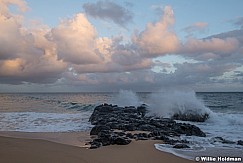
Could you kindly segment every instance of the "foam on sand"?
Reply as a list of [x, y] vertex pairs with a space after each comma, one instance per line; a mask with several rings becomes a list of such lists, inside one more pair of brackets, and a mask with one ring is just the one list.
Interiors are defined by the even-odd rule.
[[81, 113], [47, 113], [27, 112], [9, 112], [5, 113], [0, 113], [0, 127], [1, 125], [0, 131], [11, 131], [32, 132], [57, 132], [78, 131], [84, 131], [90, 129], [92, 126], [87, 122], [90, 115], [89, 111], [88, 113], [83, 112]]

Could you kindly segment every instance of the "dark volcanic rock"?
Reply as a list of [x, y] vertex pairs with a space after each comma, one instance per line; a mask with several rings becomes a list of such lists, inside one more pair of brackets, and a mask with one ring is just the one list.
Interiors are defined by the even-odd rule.
[[197, 127], [197, 126], [189, 124], [183, 123], [177, 123], [179, 124], [175, 125], [175, 131], [180, 134], [184, 134], [188, 136], [192, 136], [195, 135], [193, 136], [205, 137], [206, 135], [203, 131], [199, 130], [201, 129]]
[[200, 122], [204, 122], [209, 118], [209, 114], [201, 114], [185, 113], [177, 113], [173, 115], [172, 118], [172, 119], [185, 121]]
[[184, 144], [177, 144], [172, 147], [174, 148], [180, 149], [185, 148], [190, 148], [188, 145]]
[[[161, 140], [165, 143], [173, 145], [180, 143], [184, 144], [189, 142], [178, 140], [172, 139], [172, 137], [178, 137], [183, 134], [184, 135], [193, 136], [205, 136], [207, 135], [194, 125], [182, 123], [177, 123], [173, 119], [156, 117], [150, 117], [146, 116], [147, 106], [144, 104], [136, 108], [132, 106], [126, 107], [125, 108], [114, 105], [103, 104], [96, 107], [93, 112], [89, 120], [93, 126], [95, 125], [90, 132], [90, 135], [97, 135], [97, 138], [90, 143], [92, 148], [97, 148], [103, 146], [114, 144], [124, 145], [130, 143], [131, 139], [142, 140], [153, 139], [157, 140]], [[133, 130], [142, 131], [148, 131], [148, 133], [136, 133], [138, 134], [125, 133], [125, 131], [135, 131]], [[123, 131], [114, 132], [115, 129]]]
[[235, 142], [228, 140], [225, 139], [221, 137], [215, 137], [211, 139], [211, 142], [219, 142], [225, 144], [235, 144]]
[[147, 107], [149, 107], [145, 104], [141, 104], [143, 105], [137, 107], [137, 110], [138, 114], [142, 116], [143, 117], [144, 117], [147, 111]]
[[92, 140], [94, 141], [89, 144], [91, 144], [90, 149], [94, 149], [99, 148], [102, 144], [102, 143], [98, 141], [95, 139], [96, 140]]
[[152, 125], [148, 124], [143, 124], [139, 126], [138, 129], [138, 130], [143, 131], [152, 131], [156, 129], [156, 127]]
[[103, 125], [97, 125], [93, 127], [90, 132], [90, 135], [98, 135], [99, 133], [100, 132], [106, 130], [108, 130], [109, 132], [110, 128], [110, 127]]
[[122, 137], [118, 137], [114, 139], [114, 144], [121, 145], [126, 145], [130, 143], [132, 141], [130, 139], [126, 139]]
[[242, 145], [243, 147], [243, 140], [238, 140], [237, 143], [238, 145]]

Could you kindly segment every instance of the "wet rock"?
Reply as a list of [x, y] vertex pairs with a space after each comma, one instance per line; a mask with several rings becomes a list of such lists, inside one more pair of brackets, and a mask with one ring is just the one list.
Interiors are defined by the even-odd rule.
[[132, 139], [133, 138], [133, 134], [132, 133], [128, 133], [127, 132], [126, 137]]
[[126, 145], [130, 143], [132, 141], [130, 139], [126, 139], [123, 137], [117, 137], [114, 141], [115, 144], [120, 145]]
[[155, 136], [160, 136], [161, 135], [159, 131], [156, 130], [152, 132], [152, 135]]
[[126, 124], [124, 127], [126, 131], [134, 131], [136, 128], [134, 125], [130, 124]]
[[119, 136], [125, 136], [127, 134], [124, 132], [117, 132], [116, 134]]
[[177, 144], [172, 147], [174, 148], [181, 149], [186, 148], [190, 148], [188, 145], [184, 144]]
[[97, 125], [93, 127], [90, 132], [90, 135], [98, 135], [98, 133], [104, 130], [110, 130], [110, 127], [103, 125]]
[[137, 110], [138, 114], [142, 116], [143, 117], [144, 117], [147, 111], [147, 107], [149, 107], [145, 104], [141, 104], [143, 105], [137, 107]]
[[[90, 135], [97, 135], [97, 139], [95, 139], [90, 143], [92, 148], [97, 148], [101, 146], [116, 144], [123, 145], [131, 143], [131, 139], [140, 140], [154, 139], [157, 140], [163, 140], [165, 143], [174, 145], [178, 143], [185, 143], [185, 141], [177, 140], [171, 138], [175, 137], [179, 137], [180, 135], [197, 136], [206, 136], [206, 134], [194, 125], [183, 123], [178, 123], [172, 119], [168, 118], [152, 117], [146, 116], [147, 108], [146, 104], [136, 108], [134, 106], [124, 107], [120, 107], [116, 105], [103, 104], [96, 107], [91, 115], [89, 120], [91, 124], [95, 125], [91, 130]], [[145, 133], [129, 134], [125, 133], [125, 131], [147, 131], [150, 133]], [[118, 131], [113, 131], [116, 130], [121, 130], [124, 132]]]
[[148, 134], [146, 133], [139, 133], [134, 135], [136, 135], [136, 140], [148, 140]]
[[138, 128], [138, 130], [145, 131], [154, 131], [152, 130], [156, 129], [156, 127], [149, 124], [142, 124], [144, 125], [140, 125]]
[[196, 126], [189, 124], [181, 123], [177, 123], [179, 124], [174, 125], [175, 129], [176, 132], [181, 134], [185, 134], [187, 136], [193, 136], [206, 137], [206, 134], [202, 131]]
[[102, 144], [100, 144], [102, 143], [96, 140], [92, 140], [94, 141], [89, 144], [91, 144], [90, 149], [95, 149], [101, 147]]
[[243, 147], [243, 140], [238, 140], [237, 143], [238, 145], [242, 145]]
[[123, 111], [125, 112], [123, 113], [131, 113], [129, 114], [133, 113], [137, 113], [137, 111], [135, 107], [133, 106], [129, 106], [131, 107], [125, 107]]
[[221, 137], [215, 137], [211, 139], [211, 142], [219, 142], [225, 144], [235, 144], [235, 142], [225, 139]]
[[201, 114], [185, 113], [177, 113], [173, 115], [172, 118], [172, 119], [185, 121], [200, 122], [204, 122], [209, 118], [209, 114]]

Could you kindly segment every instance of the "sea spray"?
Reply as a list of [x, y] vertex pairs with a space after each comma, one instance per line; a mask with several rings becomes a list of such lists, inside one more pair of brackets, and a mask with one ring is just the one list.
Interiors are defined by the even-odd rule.
[[186, 114], [188, 113], [196, 115], [200, 115], [207, 114], [209, 115], [213, 112], [203, 104], [203, 102], [198, 99], [194, 91], [177, 91], [169, 90], [171, 91], [160, 92], [151, 94], [148, 100], [149, 110], [150, 114], [165, 117], [171, 117], [175, 114]]
[[120, 90], [118, 94], [115, 96], [114, 97], [111, 101], [112, 104], [115, 104], [122, 107], [127, 106], [138, 106], [142, 104], [143, 102], [139, 100], [139, 99], [138, 95], [130, 90]]
[[[172, 90], [168, 90], [166, 91], [156, 92], [149, 94], [146, 100], [146, 104], [149, 106], [148, 109], [148, 114], [153, 116], [154, 115], [163, 117], [167, 117], [171, 118], [174, 114], [185, 114], [189, 113], [195, 115], [201, 115], [208, 114], [208, 115], [212, 114], [212, 111], [204, 105], [204, 103], [197, 98], [195, 92], [193, 91], [184, 91]], [[138, 106], [144, 103], [145, 103], [139, 96], [138, 94], [130, 90], [120, 90], [118, 94], [112, 98], [111, 103], [120, 106], [124, 107], [125, 106]]]

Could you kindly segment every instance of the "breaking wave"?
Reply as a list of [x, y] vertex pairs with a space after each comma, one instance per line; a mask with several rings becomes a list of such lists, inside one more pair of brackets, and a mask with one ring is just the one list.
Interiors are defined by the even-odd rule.
[[199, 115], [208, 114], [208, 115], [212, 114], [212, 111], [204, 105], [204, 103], [197, 98], [195, 92], [191, 91], [167, 91], [169, 92], [165, 92], [155, 93], [151, 94], [148, 100], [150, 102], [148, 102], [150, 114], [158, 115], [164, 117], [170, 117], [174, 115], [176, 113], [184, 114], [189, 113], [195, 115]]
[[91, 114], [85, 113], [74, 114], [68, 113], [47, 113], [27, 112], [10, 112], [6, 113], [0, 113], [0, 127], [1, 125], [0, 131], [12, 131], [33, 132], [57, 132], [78, 131], [83, 131], [88, 130], [93, 126], [88, 123], [88, 119], [90, 115]]
[[139, 98], [137, 94], [130, 90], [120, 90], [118, 94], [114, 96], [115, 97], [111, 99], [111, 103], [114, 104], [115, 104], [122, 107], [127, 106], [138, 106], [142, 104], [143, 103]]
[[177, 113], [183, 114], [190, 113], [194, 115], [199, 115], [208, 114], [209, 115], [213, 113], [209, 108], [204, 105], [204, 103], [197, 98], [195, 92], [191, 91], [170, 91], [154, 93], [149, 94], [146, 98], [146, 100], [139, 97], [139, 95], [131, 91], [123, 90], [122, 90], [113, 98], [111, 103], [116, 104], [120, 106], [138, 106], [144, 103], [148, 105], [148, 109], [148, 114], [153, 115], [164, 117], [170, 117]]

